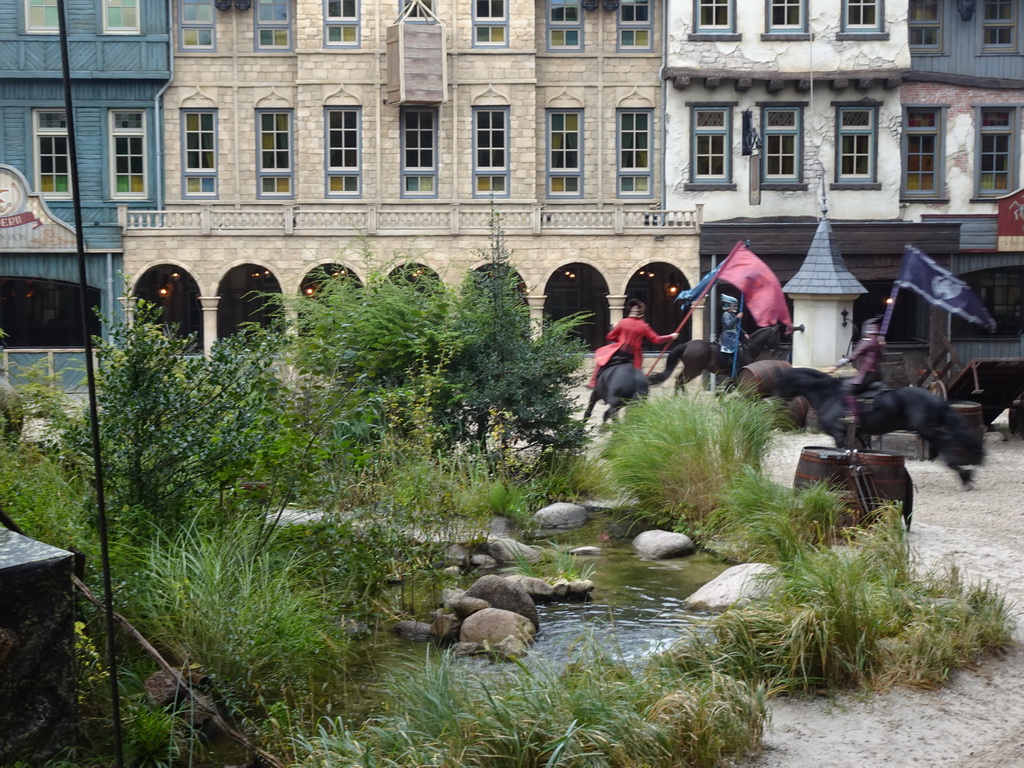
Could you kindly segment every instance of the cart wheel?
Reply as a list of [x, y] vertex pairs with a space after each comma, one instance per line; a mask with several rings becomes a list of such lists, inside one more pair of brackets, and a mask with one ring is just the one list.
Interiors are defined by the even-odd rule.
[[947, 388], [941, 380], [936, 379], [929, 383], [926, 388], [931, 392], [944, 400], [946, 400], [948, 396]]

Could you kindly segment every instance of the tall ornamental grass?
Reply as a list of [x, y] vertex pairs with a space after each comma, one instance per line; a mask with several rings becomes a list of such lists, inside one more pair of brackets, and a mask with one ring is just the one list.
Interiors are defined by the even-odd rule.
[[654, 398], [632, 406], [621, 422], [615, 424], [601, 452], [613, 486], [634, 500], [639, 512], [682, 529], [691, 529], [721, 505], [726, 489], [747, 467], [759, 470], [770, 443], [778, 405], [772, 402], [735, 395], [719, 396], [697, 394], [693, 396]]
[[810, 693], [821, 689], [884, 688], [899, 684], [932, 686], [944, 679], [953, 668], [971, 665], [1011, 643], [1012, 633], [1004, 599], [987, 585], [966, 585], [955, 568], [918, 575], [912, 570], [899, 514], [892, 508], [869, 530], [851, 532], [851, 546], [819, 549], [805, 547], [799, 555], [781, 565], [769, 598], [746, 607], [730, 609], [711, 621], [708, 632], [693, 636], [669, 654], [681, 675], [706, 674], [709, 669], [772, 691]]
[[681, 680], [656, 670], [636, 676], [619, 663], [597, 658], [577, 661], [561, 672], [551, 666], [478, 669], [445, 655], [422, 669], [400, 669], [389, 684], [388, 709], [357, 729], [348, 729], [339, 721], [322, 721], [317, 735], [298, 738], [296, 751], [304, 768], [420, 768], [425, 765], [458, 768], [522, 768], [536, 766], [631, 768], [635, 766], [715, 766], [725, 757], [744, 754], [758, 745], [766, 718], [764, 692], [717, 673]]

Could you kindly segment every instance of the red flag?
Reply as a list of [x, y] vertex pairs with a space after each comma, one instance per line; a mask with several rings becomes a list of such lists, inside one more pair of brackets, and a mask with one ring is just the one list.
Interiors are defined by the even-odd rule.
[[781, 322], [788, 328], [792, 328], [792, 319], [779, 281], [773, 272], [764, 262], [745, 246], [739, 245], [720, 267], [717, 279], [732, 284], [744, 294], [745, 303], [758, 326], [769, 326]]

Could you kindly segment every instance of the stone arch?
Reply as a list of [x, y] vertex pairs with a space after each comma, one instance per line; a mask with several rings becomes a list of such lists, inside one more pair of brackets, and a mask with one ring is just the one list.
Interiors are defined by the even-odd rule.
[[617, 108], [624, 109], [653, 109], [655, 106], [655, 102], [647, 96], [641, 93], [637, 87], [633, 87], [630, 91], [622, 96], [616, 104]]
[[272, 87], [263, 91], [255, 100], [255, 108], [259, 109], [290, 108], [294, 107], [294, 99], [290, 94], [284, 95], [278, 92], [277, 87]]
[[188, 271], [173, 263], [162, 263], [147, 268], [134, 283], [132, 294], [135, 298], [144, 299], [160, 307], [162, 311], [160, 317], [161, 321], [181, 339], [194, 333], [201, 348], [203, 337], [202, 310], [199, 300], [201, 293], [197, 281]]
[[485, 88], [471, 97], [471, 106], [508, 106], [512, 103], [508, 94], [497, 91], [491, 85]]
[[[646, 320], [658, 334], [667, 334], [675, 331], [684, 317], [676, 298], [680, 291], [689, 289], [690, 286], [685, 276], [679, 268], [667, 262], [649, 262], [637, 267], [631, 274], [623, 292], [627, 301], [635, 297], [646, 304]], [[691, 323], [688, 322], [680, 331], [682, 340], [691, 340]]]
[[220, 299], [217, 310], [217, 338], [224, 338], [238, 332], [243, 324], [253, 322], [265, 327], [280, 319], [280, 310], [278, 305], [268, 300], [267, 294], [271, 293], [282, 294], [280, 282], [270, 269], [253, 263], [245, 263], [234, 266], [225, 272], [219, 283], [218, 292]]
[[337, 279], [350, 280], [359, 285], [363, 284], [357, 274], [345, 265], [329, 263], [320, 265], [308, 271], [301, 279], [299, 289], [300, 294], [310, 296], [315, 294], [319, 286], [326, 280]]
[[211, 109], [217, 107], [218, 103], [215, 99], [206, 94], [198, 85], [189, 93], [181, 97], [179, 104], [179, 108], [202, 108]]
[[326, 86], [324, 91], [323, 102], [324, 106], [362, 106], [363, 100], [344, 85], [341, 85], [328, 93]]
[[[517, 282], [518, 289], [522, 299], [523, 304], [527, 305], [528, 287], [520, 272], [510, 265], [506, 264], [505, 268], [513, 274]], [[485, 276], [489, 275], [495, 265], [490, 262], [484, 262], [473, 267], [467, 277], [469, 279], [473, 279], [477, 276]]]
[[550, 98], [545, 104], [546, 108], [580, 109], [584, 107], [584, 101], [581, 97], [571, 93], [567, 89], [563, 89], [559, 93]]
[[558, 267], [548, 278], [545, 285], [544, 315], [554, 321], [579, 312], [591, 313], [591, 318], [577, 328], [577, 334], [591, 350], [603, 345], [609, 328], [608, 284], [598, 268], [584, 262], [572, 262]]
[[433, 280], [441, 283], [442, 279], [438, 272], [425, 264], [409, 261], [394, 268], [388, 275], [388, 279], [414, 287], [423, 282]]

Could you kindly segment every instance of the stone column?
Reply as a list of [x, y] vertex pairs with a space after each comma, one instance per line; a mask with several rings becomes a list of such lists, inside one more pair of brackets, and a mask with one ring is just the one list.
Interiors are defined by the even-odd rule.
[[217, 312], [220, 296], [199, 296], [198, 299], [202, 308], [202, 335], [203, 351], [205, 356], [209, 357], [213, 345], [217, 337]]
[[[795, 331], [793, 335], [793, 358], [792, 363], [794, 367], [826, 368], [831, 366], [848, 351], [853, 331], [853, 304], [857, 294], [843, 295], [790, 294], [794, 302], [794, 325], [804, 325], [805, 331]], [[847, 311], [845, 327], [842, 312]]]
[[117, 299], [122, 305], [126, 327], [131, 327], [133, 323], [135, 310], [138, 299], [134, 296], [122, 296]]
[[624, 306], [627, 296], [625, 295], [613, 295], [609, 294], [606, 298], [609, 309], [609, 319], [610, 327], [614, 327], [617, 323], [623, 319], [624, 313]]
[[541, 334], [543, 327], [543, 312], [545, 303], [547, 298], [545, 294], [539, 295], [528, 295], [527, 300], [529, 308], [531, 325], [532, 331], [535, 338]]

